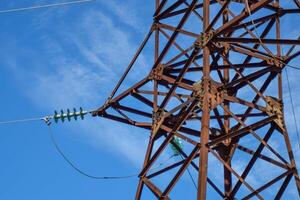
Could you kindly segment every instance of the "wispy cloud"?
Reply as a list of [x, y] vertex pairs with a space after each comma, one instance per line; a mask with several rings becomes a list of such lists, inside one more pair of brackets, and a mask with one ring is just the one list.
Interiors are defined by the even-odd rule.
[[[39, 107], [46, 110], [85, 105], [87, 107], [99, 106], [103, 103], [133, 55], [138, 45], [135, 39], [130, 35], [129, 30], [120, 27], [120, 24], [129, 27], [138, 33], [146, 27], [139, 21], [140, 17], [131, 9], [123, 3], [115, 1], [104, 1], [100, 3], [109, 11], [109, 14], [100, 9], [98, 10], [91, 9], [74, 18], [72, 23], [65, 24], [57, 19], [56, 30], [60, 30], [56, 33], [45, 33], [39, 40], [43, 45], [43, 52], [26, 49], [23, 50], [24, 55], [29, 59], [34, 59], [33, 66], [28, 69], [19, 69], [25, 60], [15, 57], [5, 58], [17, 77], [20, 85], [24, 88], [25, 93], [32, 102]], [[81, 129], [77, 131], [82, 133], [95, 148], [104, 148], [115, 154], [128, 159], [134, 165], [140, 167], [146, 147], [147, 141], [147, 132], [139, 129], [134, 129], [125, 125], [100, 119], [86, 121], [79, 124]], [[50, 21], [49, 16], [53, 16], [53, 12], [47, 11], [35, 19], [32, 25], [34, 31], [43, 29]], [[131, 74], [127, 83], [133, 82], [141, 74], [146, 72], [148, 64], [146, 56], [142, 55], [138, 63], [139, 70]], [[247, 164], [245, 160], [239, 159], [234, 167], [241, 175], [242, 170], [241, 166]], [[256, 185], [258, 179], [253, 176], [249, 176], [248, 181]], [[259, 164], [256, 169], [257, 174], [262, 174], [261, 170], [267, 167]], [[297, 74], [291, 74], [291, 82], [296, 83], [297, 78]], [[286, 117], [289, 127], [291, 127], [292, 117], [288, 114]], [[223, 183], [219, 173], [215, 173], [215, 179], [221, 183]], [[117, 22], [111, 18], [111, 15], [117, 16], [117, 18], [123, 20]], [[296, 143], [295, 134], [290, 134], [294, 144]], [[287, 102], [286, 113], [292, 113]], [[296, 112], [300, 111], [300, 105], [296, 104]], [[15, 41], [15, 49], [21, 49]], [[211, 165], [219, 161], [213, 160]], [[294, 86], [294, 96], [297, 91]], [[300, 99], [295, 99], [298, 103]], [[299, 158], [299, 151], [297, 154]]]
[[[125, 30], [118, 27], [118, 22], [113, 21], [108, 15], [103, 12], [92, 9], [82, 14], [71, 24], [67, 24], [60, 22], [56, 24], [60, 31], [56, 34], [44, 34], [39, 40], [42, 44], [43, 48], [43, 52], [32, 50], [29, 52], [24, 48], [24, 56], [35, 60], [35, 64], [44, 64], [41, 66], [34, 66], [29, 69], [20, 69], [21, 64], [24, 60], [16, 58], [8, 58], [11, 69], [18, 78], [19, 84], [22, 84], [25, 93], [37, 106], [46, 110], [64, 108], [83, 105], [88, 107], [92, 106], [96, 108], [104, 102], [121, 74], [125, 69], [138, 45]], [[140, 167], [142, 162], [148, 136], [145, 131], [141, 131], [118, 123], [109, 123], [107, 121], [96, 119], [81, 124], [80, 130], [89, 140], [92, 145], [98, 148], [103, 146], [116, 154], [126, 158], [132, 162], [136, 166]], [[47, 24], [49, 20], [44, 20], [45, 16], [41, 15], [42, 19], [32, 25], [36, 30], [40, 30], [43, 23]], [[140, 68], [139, 73], [145, 70], [147, 63], [143, 55], [142, 55], [138, 62]], [[138, 17], [132, 16], [132, 19], [125, 20], [126, 24], [134, 27], [138, 25], [133, 19]], [[114, 8], [116, 12], [115, 15], [122, 17], [122, 8]], [[111, 2], [106, 4], [112, 8], [117, 5]], [[137, 75], [134, 74], [130, 76], [132, 78]]]
[[133, 6], [128, 6], [128, 0], [125, 4], [125, 2], [116, 1], [112, 0], [114, 1], [105, 1], [101, 3], [105, 5], [106, 5], [111, 12], [116, 16], [121, 19], [122, 19], [123, 23], [124, 23], [133, 28], [137, 30], [137, 31], [141, 31], [142, 22], [138, 19], [141, 19], [136, 16], [138, 16], [138, 12], [137, 14], [136, 11]]

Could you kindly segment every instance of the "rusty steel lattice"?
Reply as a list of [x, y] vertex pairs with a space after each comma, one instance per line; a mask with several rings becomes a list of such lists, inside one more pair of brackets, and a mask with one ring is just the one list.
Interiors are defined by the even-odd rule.
[[[296, 0], [283, 1], [273, 0], [157, 0], [153, 23], [149, 32], [107, 102], [92, 115], [103, 117], [151, 131], [143, 166], [140, 175], [135, 199], [171, 199], [176, 197], [177, 186], [182, 178], [189, 168], [197, 183], [195, 196], [198, 200], [211, 199], [281, 199], [286, 192], [287, 188], [294, 187], [298, 197], [300, 190], [300, 182], [290, 141], [284, 120], [282, 70], [300, 54], [296, 47], [300, 44], [299, 38], [291, 38], [287, 32], [283, 38], [282, 21], [297, 17], [300, 12], [300, 1]], [[138, 81], [127, 89], [121, 90], [120, 86], [147, 46], [153, 49], [154, 60], [150, 73]], [[160, 169], [154, 167], [168, 150], [169, 144], [176, 148], [182, 159], [174, 159], [172, 163]], [[180, 147], [174, 140], [175, 136], [184, 142], [184, 147]], [[143, 198], [146, 192], [148, 196]]]

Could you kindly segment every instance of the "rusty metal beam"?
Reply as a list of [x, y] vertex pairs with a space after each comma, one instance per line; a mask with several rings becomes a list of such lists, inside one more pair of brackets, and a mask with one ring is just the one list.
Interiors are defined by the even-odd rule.
[[[153, 23], [150, 30], [106, 103], [94, 112], [93, 116], [106, 118], [150, 131], [147, 149], [139, 179], [135, 200], [141, 200], [144, 189], [149, 189], [156, 199], [170, 199], [177, 194], [174, 189], [190, 165], [197, 175], [197, 200], [209, 199], [207, 188], [209, 184], [221, 199], [235, 199], [238, 194], [244, 199], [271, 199], [263, 191], [282, 180], [274, 199], [281, 199], [294, 178], [300, 198], [300, 181], [290, 140], [284, 123], [283, 94], [283, 78], [281, 73], [287, 64], [299, 56], [300, 52], [296, 48], [300, 43], [299, 37], [293, 38], [281, 38], [281, 20], [286, 15], [292, 16], [300, 13], [300, 4], [298, 0], [294, 0], [294, 4], [288, 9], [278, 0], [248, 0], [250, 13], [246, 7], [246, 0], [194, 0], [190, 1], [180, 0], [155, 0], [155, 8]], [[144, 77], [136, 77], [140, 80], [121, 91], [120, 87], [142, 53], [152, 54], [145, 50], [146, 45], [153, 47], [153, 60], [149, 74]], [[247, 180], [258, 160], [265, 162], [268, 169], [279, 168], [283, 170], [282, 174], [270, 177], [269, 181], [263, 181], [257, 189]], [[172, 160], [172, 162], [158, 170], [154, 169], [170, 144], [183, 159], [179, 161]], [[212, 168], [207, 164], [210, 157], [215, 157], [219, 161], [218, 170], [223, 171], [222, 182], [207, 176]], [[241, 154], [250, 157], [240, 174], [232, 168], [236, 161], [236, 156]], [[271, 141], [276, 133], [280, 139], [276, 138], [278, 143], [288, 151], [288, 156], [274, 148]], [[173, 177], [167, 182], [166, 187], [161, 187], [154, 179], [158, 180], [173, 171]], [[257, 147], [253, 150], [243, 143], [247, 139]], [[179, 138], [186, 146], [181, 147], [175, 142], [174, 137]], [[242, 184], [250, 192], [241, 194]], [[282, 54], [283, 45], [288, 47], [286, 55]], [[263, 154], [263, 149], [268, 149], [272, 155]], [[278, 84], [276, 89], [268, 90], [273, 84]], [[232, 3], [240, 9], [233, 10]], [[237, 177], [237, 182], [233, 182], [233, 177]], [[257, 30], [261, 31], [259, 36]]]

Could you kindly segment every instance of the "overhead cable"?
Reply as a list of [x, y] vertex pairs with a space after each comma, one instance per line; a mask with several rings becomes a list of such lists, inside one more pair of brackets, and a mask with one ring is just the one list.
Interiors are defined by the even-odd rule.
[[[49, 134], [52, 142], [55, 148], [59, 154], [66, 162], [68, 164], [76, 171], [80, 174], [86, 177], [93, 179], [103, 180], [116, 179], [128, 179], [132, 178], [140, 176], [139, 175], [139, 173], [131, 174], [123, 176], [98, 176], [92, 175], [82, 170], [69, 159], [65, 154], [58, 144], [56, 140], [53, 132], [50, 126], [50, 124], [46, 124], [48, 125]], [[151, 171], [159, 168], [164, 165], [166, 165], [166, 163], [174, 157], [176, 156], [174, 155], [172, 155], [165, 161], [158, 164], [157, 166], [153, 167]]]
[[[256, 36], [256, 37], [259, 41], [259, 43], [263, 46], [265, 45], [260, 37], [258, 33], [258, 30], [254, 22], [252, 13], [250, 9], [249, 2], [248, 0], [245, 0], [246, 7], [247, 11], [249, 14], [252, 25], [253, 25]], [[291, 68], [298, 70], [300, 70], [300, 67], [293, 66], [280, 60], [273, 55], [272, 53], [273, 52], [270, 52], [272, 55], [271, 55], [274, 59]]]
[[290, 100], [292, 109], [293, 118], [295, 125], [296, 132], [297, 136], [298, 144], [298, 149], [300, 149], [300, 137], [298, 125], [297, 121], [295, 108], [293, 99], [291, 89], [289, 77], [288, 72], [285, 68], [285, 71], [287, 79], [287, 83], [288, 87], [289, 95]]
[[130, 178], [137, 177], [138, 174], [134, 174], [123, 176], [98, 176], [90, 175], [89, 173], [85, 172], [79, 168], [67, 157], [59, 146], [55, 139], [54, 134], [50, 126], [48, 126], [49, 133], [51, 140], [52, 143], [57, 151], [64, 160], [75, 170], [82, 175], [92, 179], [126, 179]]
[[[287, 79], [288, 89], [290, 99], [291, 103], [293, 117], [295, 125], [297, 137], [298, 143], [298, 151], [300, 148], [300, 137], [297, 120], [296, 115], [296, 113], [293, 99], [291, 91], [291, 88], [288, 73], [286, 69], [285, 70]], [[258, 31], [253, 19], [252, 14], [250, 9], [248, 0], [245, 0], [246, 6], [246, 8], [248, 12], [251, 19], [251, 21], [254, 27], [256, 36], [259, 41], [260, 42], [263, 47], [264, 45], [264, 44], [261, 39], [258, 33]], [[280, 60], [279, 60], [272, 54], [271, 56], [276, 60], [277, 60], [285, 65], [294, 69], [300, 70], [300, 67], [296, 67], [286, 63]]]
[[2, 10], [0, 10], [0, 14], [16, 12], [25, 11], [34, 10], [44, 8], [58, 7], [63, 6], [74, 4], [88, 3], [89, 2], [96, 1], [94, 0], [79, 0], [75, 1], [72, 1], [60, 3], [47, 4], [41, 5], [37, 5], [26, 7], [17, 8]]

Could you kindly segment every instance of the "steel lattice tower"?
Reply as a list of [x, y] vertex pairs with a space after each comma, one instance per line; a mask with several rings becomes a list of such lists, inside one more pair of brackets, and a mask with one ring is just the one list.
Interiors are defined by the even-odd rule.
[[[282, 71], [290, 61], [300, 55], [296, 47], [300, 42], [298, 38], [282, 38], [281, 22], [287, 17], [299, 15], [300, 11], [300, 1], [259, 0], [156, 0], [156, 8], [151, 29], [107, 102], [93, 114], [151, 131], [143, 167], [140, 176], [135, 200], [143, 199], [143, 190], [153, 193], [152, 199], [171, 199], [176, 185], [189, 167], [197, 176], [197, 200], [207, 199], [208, 188], [221, 199], [281, 199], [288, 186], [293, 185], [300, 193], [300, 182], [288, 133], [285, 125], [283, 104]], [[152, 69], [146, 77], [142, 77], [133, 85], [126, 90], [120, 91], [120, 86], [147, 45], [153, 46], [154, 61]], [[153, 168], [169, 145], [173, 145], [183, 158], [159, 170]], [[259, 178], [262, 174], [256, 174], [255, 167], [259, 163], [263, 163], [262, 171], [272, 171], [274, 177]], [[185, 144], [183, 149], [174, 141], [174, 137], [180, 138]], [[168, 177], [168, 184], [163, 186], [158, 180], [163, 176]], [[223, 181], [214, 180], [211, 174], [218, 172]], [[270, 193], [264, 192], [275, 185], [277, 189]], [[257, 177], [258, 184], [251, 182], [250, 177]]]

